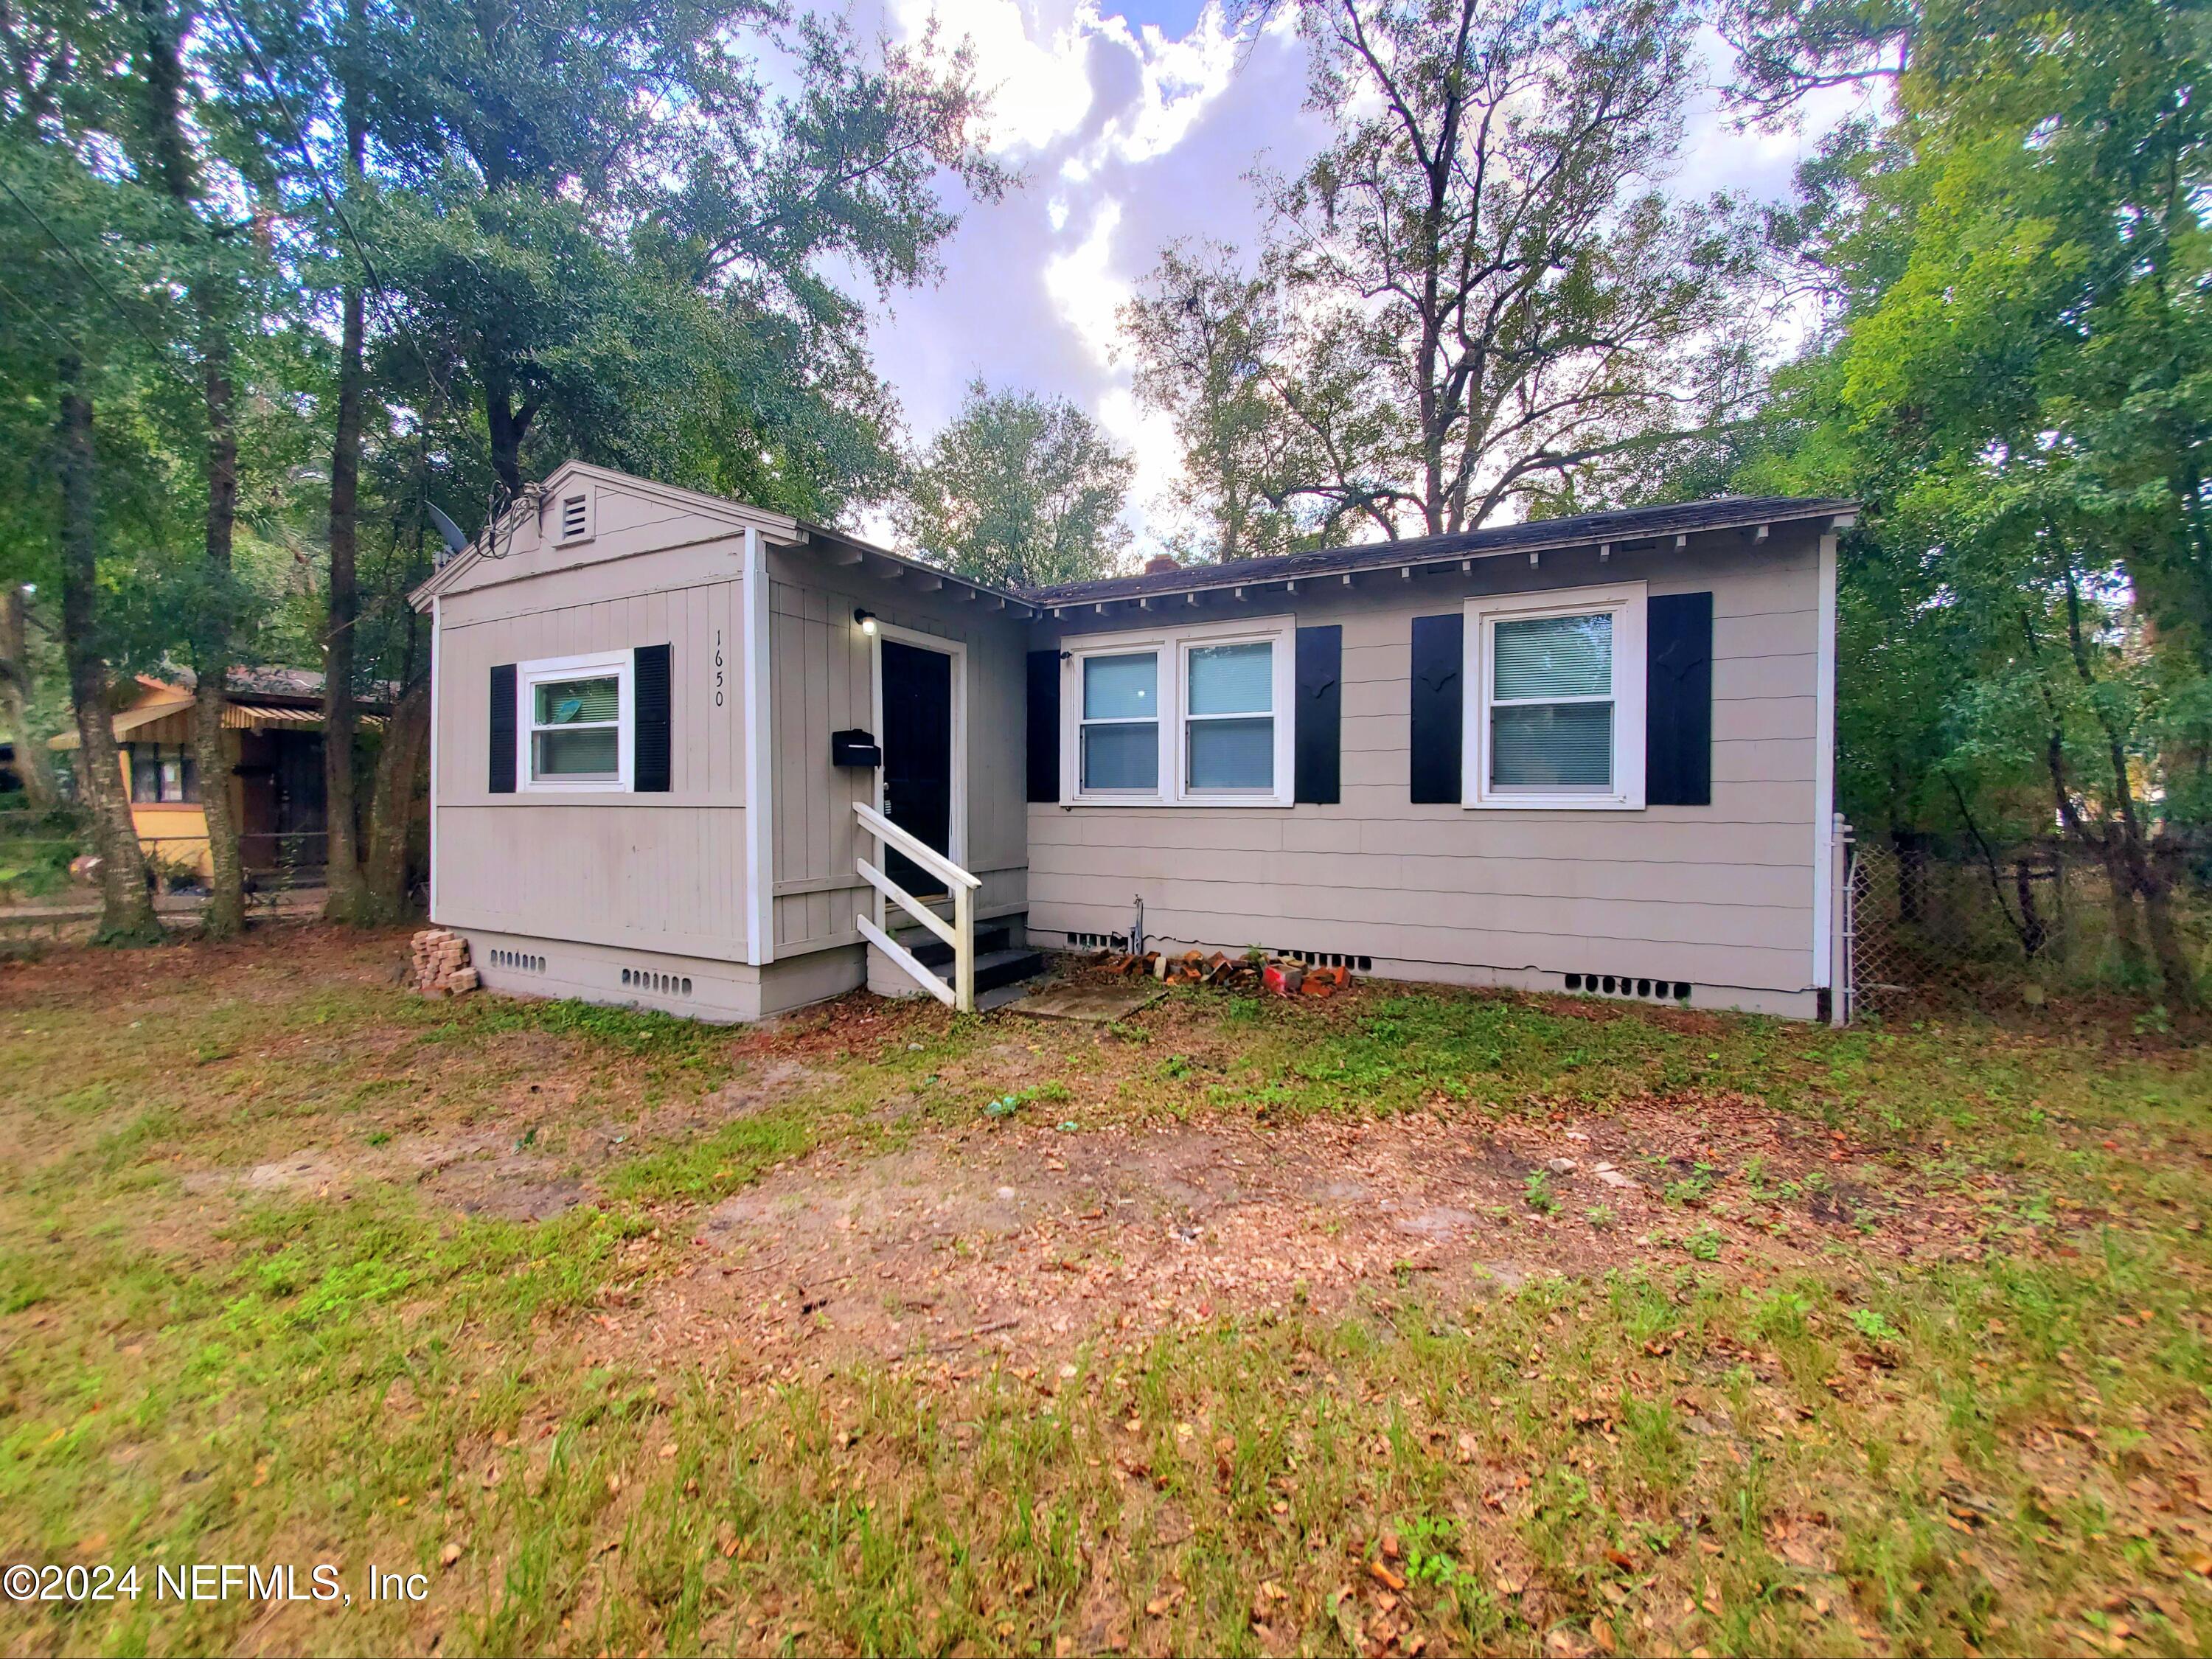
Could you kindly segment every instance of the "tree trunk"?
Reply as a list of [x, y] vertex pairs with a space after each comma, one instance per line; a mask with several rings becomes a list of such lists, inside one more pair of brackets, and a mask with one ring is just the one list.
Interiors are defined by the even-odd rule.
[[203, 313], [204, 394], [209, 428], [206, 471], [208, 494], [204, 555], [212, 615], [203, 619], [203, 636], [196, 650], [193, 727], [211, 870], [210, 898], [201, 918], [204, 938], [234, 938], [245, 927], [244, 882], [237, 814], [231, 793], [232, 766], [222, 720], [230, 659], [229, 594], [237, 491], [237, 449], [228, 345], [211, 306]]
[[[2172, 923], [2165, 884], [2151, 859], [2130, 781], [2124, 734], [2109, 713], [2092, 702], [2106, 740], [2112, 799], [2117, 809], [2112, 826], [2113, 880], [2142, 902], [2153, 957], [2169, 1004], [2176, 1009], [2195, 1009], [2199, 1000], [2195, 972]], [[2069, 648], [2080, 681], [2093, 690], [2096, 684], [2081, 617], [2078, 582], [2070, 562], [2064, 572]]]
[[[325, 917], [333, 921], [362, 921], [367, 896], [360, 861], [355, 754], [357, 716], [353, 685], [358, 617], [358, 489], [365, 375], [363, 359], [364, 293], [358, 281], [344, 287], [329, 506], [330, 586], [325, 670], [324, 754], [327, 821]], [[365, 154], [365, 122], [359, 88], [363, 0], [349, 0], [347, 49], [340, 68], [349, 166], [349, 194], [359, 181]]]
[[522, 486], [519, 451], [531, 411], [515, 412], [508, 393], [502, 388], [487, 391], [486, 408], [491, 464], [501, 496], [491, 518], [520, 498]]
[[358, 284], [349, 284], [345, 292], [329, 514], [330, 587], [325, 673], [325, 767], [327, 817], [327, 917], [332, 921], [360, 921], [366, 901], [357, 833], [355, 747], [357, 717], [353, 686], [359, 605], [357, 557], [358, 475], [362, 432], [363, 295]]
[[72, 355], [58, 361], [63, 641], [80, 745], [79, 777], [91, 816], [101, 866], [102, 913], [95, 942], [106, 944], [156, 944], [163, 936], [152, 902], [145, 860], [133, 823], [106, 701], [106, 672], [94, 640], [97, 540], [92, 404], [82, 389], [82, 363]]
[[0, 600], [0, 712], [4, 714], [15, 740], [15, 768], [22, 784], [27, 806], [44, 812], [57, 805], [59, 797], [48, 751], [29, 726], [28, 707], [33, 680], [28, 653], [25, 598], [21, 585], [10, 585]]
[[[220, 253], [210, 238], [196, 233], [194, 252], [206, 263], [189, 283], [200, 336], [204, 411], [208, 427], [204, 468], [207, 497], [204, 567], [207, 590], [191, 646], [197, 686], [192, 724], [209, 848], [211, 890], [201, 921], [204, 937], [232, 938], [244, 927], [243, 870], [222, 718], [232, 648], [230, 590], [237, 485], [237, 448], [228, 310], [218, 302]], [[166, 191], [185, 222], [200, 232], [192, 211], [199, 186], [197, 161], [182, 116], [186, 80], [180, 59], [184, 20], [171, 16], [164, 0], [140, 0], [147, 122]]]
[[379, 758], [368, 842], [365, 883], [368, 896], [364, 920], [390, 923], [407, 912], [408, 849], [422, 757], [428, 733], [430, 683], [426, 675], [410, 683], [388, 720]]

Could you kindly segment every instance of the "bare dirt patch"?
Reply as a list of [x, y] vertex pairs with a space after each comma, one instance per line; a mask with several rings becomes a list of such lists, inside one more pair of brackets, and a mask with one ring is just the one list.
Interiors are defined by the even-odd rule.
[[1735, 1096], [1638, 1101], [1602, 1116], [1537, 1121], [1418, 1114], [1371, 1123], [1321, 1119], [1277, 1130], [1232, 1120], [1114, 1127], [1073, 1134], [1029, 1123], [926, 1135], [891, 1152], [823, 1152], [786, 1167], [695, 1219], [690, 1261], [607, 1326], [652, 1346], [736, 1346], [772, 1364], [814, 1357], [940, 1358], [974, 1346], [1050, 1352], [1105, 1331], [1144, 1334], [1231, 1314], [1352, 1310], [1364, 1298], [1417, 1299], [1455, 1314], [1541, 1273], [1592, 1275], [1641, 1261], [1707, 1262], [1749, 1278], [1803, 1264], [1840, 1242], [1899, 1257], [1973, 1249], [1949, 1198], [1828, 1133]]

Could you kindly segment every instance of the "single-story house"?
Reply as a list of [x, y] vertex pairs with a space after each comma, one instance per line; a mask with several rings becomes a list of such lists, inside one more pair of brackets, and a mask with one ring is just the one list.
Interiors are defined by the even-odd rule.
[[1832, 809], [1835, 552], [1851, 502], [1738, 498], [1596, 514], [1206, 567], [1156, 561], [1141, 574], [1053, 588], [1002, 590], [778, 514], [572, 462], [419, 587], [413, 601], [434, 617], [431, 919], [465, 935], [489, 987], [747, 1020], [853, 989], [924, 990], [963, 1006], [1050, 949], [1267, 950], [1410, 981], [1593, 993], [1812, 1018], [1830, 1013], [1839, 981], [1842, 835]]
[[[316, 870], [325, 864], [326, 787], [323, 757], [323, 675], [312, 670], [240, 665], [228, 671], [222, 720], [226, 748], [233, 763], [229, 781], [244, 866], [250, 872]], [[112, 716], [136, 829], [148, 857], [170, 873], [204, 878], [211, 871], [203, 788], [192, 736], [193, 690], [191, 684], [140, 674], [124, 694]], [[363, 726], [376, 726], [390, 710], [386, 701], [363, 702]], [[52, 750], [69, 752], [80, 745], [71, 730], [48, 740]]]

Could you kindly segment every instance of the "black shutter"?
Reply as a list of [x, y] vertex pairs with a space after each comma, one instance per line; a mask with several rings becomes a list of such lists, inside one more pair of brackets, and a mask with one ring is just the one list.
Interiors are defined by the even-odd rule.
[[635, 700], [633, 762], [633, 790], [638, 793], [668, 793], [672, 787], [672, 645], [659, 644], [634, 649], [633, 690]]
[[1337, 625], [1298, 628], [1296, 634], [1295, 698], [1295, 801], [1302, 803], [1334, 804], [1340, 800], [1340, 743], [1342, 627]]
[[1411, 641], [1411, 800], [1417, 804], [1460, 804], [1462, 800], [1462, 738], [1465, 692], [1462, 613], [1413, 618]]
[[517, 668], [514, 664], [492, 666], [489, 672], [489, 792], [498, 793], [516, 792], [517, 731]]
[[1706, 592], [1653, 596], [1648, 605], [1646, 738], [1646, 800], [1649, 805], [1710, 805], [1711, 791], [1712, 593]]
[[1060, 652], [1056, 648], [1027, 653], [1027, 708], [1026, 714], [1027, 800], [1033, 803], [1057, 803], [1060, 795]]

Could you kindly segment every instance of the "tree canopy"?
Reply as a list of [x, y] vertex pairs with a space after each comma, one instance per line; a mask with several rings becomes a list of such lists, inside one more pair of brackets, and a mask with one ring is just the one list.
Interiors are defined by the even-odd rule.
[[1024, 392], [994, 392], [979, 380], [970, 385], [961, 410], [921, 457], [895, 514], [901, 536], [914, 550], [967, 575], [994, 583], [1053, 584], [1109, 574], [1112, 558], [1130, 539], [1121, 518], [1134, 470], [1133, 459], [1114, 447], [1093, 421], [1066, 399], [1046, 399]]

